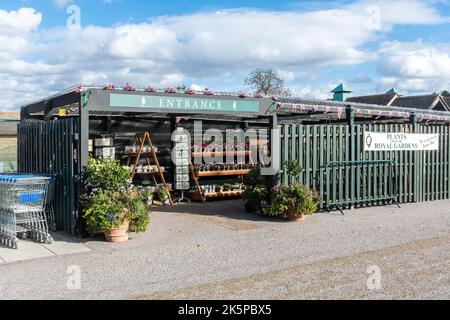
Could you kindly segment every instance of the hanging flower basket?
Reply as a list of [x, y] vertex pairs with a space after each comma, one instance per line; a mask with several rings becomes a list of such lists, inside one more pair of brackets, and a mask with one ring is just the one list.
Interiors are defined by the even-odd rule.
[[108, 83], [104, 86], [104, 90], [114, 90], [115, 88], [114, 84], [110, 83]]
[[256, 93], [254, 97], [257, 98], [262, 98], [265, 96], [261, 93]]
[[185, 93], [188, 94], [193, 95], [191, 94], [195, 94], [195, 90], [192, 88], [188, 88], [190, 89], [187, 89]]
[[152, 86], [150, 84], [146, 90], [146, 92], [156, 92], [156, 89]]
[[87, 91], [87, 89], [83, 87], [79, 87], [74, 91], [77, 93], [83, 93]]
[[135, 91], [135, 87], [128, 83], [126, 83], [123, 89], [126, 91]]
[[204, 90], [204, 94], [207, 95], [214, 95], [214, 92], [211, 90], [207, 88]]
[[165, 92], [168, 93], [176, 93], [177, 92], [176, 89], [171, 86], [169, 86], [166, 90]]
[[244, 98], [248, 97], [248, 93], [245, 91], [241, 91], [239, 95], [240, 98]]

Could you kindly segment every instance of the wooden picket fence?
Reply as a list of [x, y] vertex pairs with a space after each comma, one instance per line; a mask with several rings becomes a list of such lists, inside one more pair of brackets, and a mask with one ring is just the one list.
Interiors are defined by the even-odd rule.
[[[354, 206], [381, 205], [385, 203], [377, 199], [389, 197], [391, 191], [390, 182], [395, 179], [395, 197], [397, 202], [402, 203], [430, 201], [446, 199], [450, 199], [450, 155], [449, 148], [450, 138], [448, 126], [434, 126], [406, 124], [359, 124], [351, 127], [347, 125], [311, 125], [286, 124], [279, 126], [281, 135], [281, 162], [284, 166], [285, 161], [298, 160], [304, 171], [300, 176], [295, 178], [289, 177], [283, 167], [281, 177], [282, 183], [300, 182], [320, 192], [321, 198], [320, 208], [327, 208], [327, 203], [350, 203]], [[366, 131], [375, 132], [432, 133], [439, 134], [440, 144], [438, 151], [394, 151], [364, 152], [364, 135]], [[330, 169], [327, 165], [334, 162], [346, 162], [344, 161], [365, 162], [361, 166], [336, 166]]]

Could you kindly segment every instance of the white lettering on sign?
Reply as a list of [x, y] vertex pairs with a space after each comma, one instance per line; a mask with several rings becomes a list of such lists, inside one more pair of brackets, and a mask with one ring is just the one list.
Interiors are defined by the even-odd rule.
[[159, 108], [167, 108], [172, 109], [176, 108], [179, 109], [208, 110], [222, 110], [223, 106], [222, 102], [218, 100], [195, 100], [175, 98], [174, 99], [160, 98], [159, 101]]
[[372, 152], [381, 151], [434, 151], [439, 150], [439, 134], [423, 134], [401, 133], [391, 133], [369, 132], [365, 132], [364, 137], [364, 151]]

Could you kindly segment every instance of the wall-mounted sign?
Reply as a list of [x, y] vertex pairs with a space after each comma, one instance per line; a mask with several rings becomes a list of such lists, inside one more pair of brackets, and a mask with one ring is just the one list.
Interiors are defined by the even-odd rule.
[[258, 113], [260, 111], [259, 102], [246, 100], [234, 100], [212, 99], [214, 98], [207, 99], [186, 97], [166, 96], [150, 96], [127, 94], [110, 94], [110, 107], [137, 108], [163, 109], [172, 110], [212, 111], [233, 112]]
[[428, 151], [439, 150], [439, 134], [423, 134], [401, 133], [391, 133], [369, 132], [365, 132], [364, 137], [364, 150], [369, 152], [384, 151], [397, 151], [401, 150], [406, 151]]

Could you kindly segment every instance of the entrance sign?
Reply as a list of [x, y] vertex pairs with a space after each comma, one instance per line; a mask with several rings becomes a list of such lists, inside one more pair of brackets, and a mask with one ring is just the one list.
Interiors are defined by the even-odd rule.
[[258, 101], [240, 100], [206, 99], [185, 97], [167, 96], [150, 96], [126, 94], [110, 94], [110, 106], [113, 107], [163, 109], [174, 110], [212, 111], [229, 112], [259, 113], [260, 110]]
[[365, 132], [364, 137], [364, 151], [370, 152], [383, 151], [434, 151], [439, 150], [439, 134], [423, 134], [401, 133], [395, 133]]

